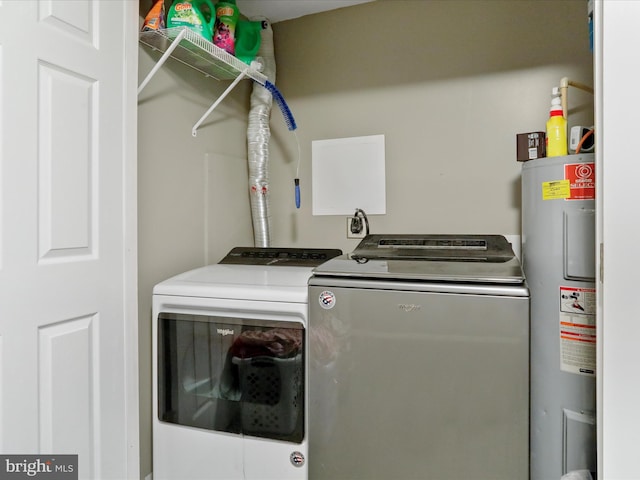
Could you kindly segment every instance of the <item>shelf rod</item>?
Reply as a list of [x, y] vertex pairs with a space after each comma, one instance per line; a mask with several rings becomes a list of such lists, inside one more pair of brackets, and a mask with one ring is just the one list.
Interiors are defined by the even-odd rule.
[[246, 75], [250, 67], [248, 67], [244, 70], [243, 70], [229, 86], [216, 100], [200, 119], [192, 128], [192, 134], [194, 137], [197, 136], [197, 129], [203, 122], [219, 104], [231, 91]]
[[158, 61], [139, 86], [138, 89], [138, 96], [144, 88], [151, 79], [155, 74], [162, 66], [166, 60], [172, 53], [179, 44], [181, 40], [185, 37], [187, 29], [185, 28], [180, 31], [180, 32], [169, 47]]

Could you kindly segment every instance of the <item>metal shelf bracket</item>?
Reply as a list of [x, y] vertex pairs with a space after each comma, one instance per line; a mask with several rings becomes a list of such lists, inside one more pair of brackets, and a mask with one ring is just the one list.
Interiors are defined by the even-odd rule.
[[158, 71], [180, 43], [180, 41], [185, 37], [187, 29], [183, 29], [167, 49], [161, 57], [156, 64], [141, 83], [138, 88], [138, 96], [144, 88], [155, 74]]
[[219, 104], [241, 80], [248, 77], [265, 86], [268, 77], [261, 73], [262, 65], [255, 61], [248, 65], [186, 27], [140, 32], [140, 42], [156, 50], [164, 53], [138, 87], [138, 96], [156, 73], [166, 61], [170, 57], [210, 77], [220, 80], [233, 80], [226, 90], [220, 95], [207, 111], [192, 128], [192, 136], [196, 136], [197, 130], [204, 121]]
[[231, 91], [247, 74], [250, 67], [247, 67], [244, 71], [240, 73], [237, 77], [229, 86], [216, 100], [200, 119], [195, 124], [192, 129], [192, 134], [194, 137], [197, 136], [197, 129], [203, 122], [213, 111], [219, 104]]

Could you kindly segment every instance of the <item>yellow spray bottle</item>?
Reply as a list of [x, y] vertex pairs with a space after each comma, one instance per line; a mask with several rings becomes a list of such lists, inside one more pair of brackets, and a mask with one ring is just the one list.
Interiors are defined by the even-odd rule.
[[554, 96], [551, 103], [550, 113], [549, 118], [546, 124], [546, 157], [563, 156], [568, 154], [567, 129], [567, 122], [563, 114], [563, 110], [561, 104], [561, 100], [558, 96]]

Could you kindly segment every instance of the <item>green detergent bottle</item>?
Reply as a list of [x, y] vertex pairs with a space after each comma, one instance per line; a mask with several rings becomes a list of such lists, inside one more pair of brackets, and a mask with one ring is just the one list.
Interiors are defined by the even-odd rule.
[[242, 61], [249, 64], [254, 60], [259, 50], [261, 43], [261, 32], [264, 27], [262, 21], [239, 20], [237, 24], [235, 50], [235, 56]]
[[210, 0], [175, 0], [169, 10], [166, 23], [168, 28], [186, 27], [197, 33], [209, 41], [212, 41], [212, 35], [215, 22], [215, 8]]

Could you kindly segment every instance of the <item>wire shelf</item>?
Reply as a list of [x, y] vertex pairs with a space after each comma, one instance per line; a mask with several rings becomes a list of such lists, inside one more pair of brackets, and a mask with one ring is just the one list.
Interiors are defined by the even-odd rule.
[[182, 37], [171, 53], [171, 57], [207, 76], [220, 80], [231, 80], [235, 79], [244, 72], [246, 76], [264, 85], [267, 79], [265, 75], [235, 57], [186, 27], [179, 27], [141, 32], [139, 40], [143, 44], [153, 49], [165, 53], [172, 45], [183, 31]]

